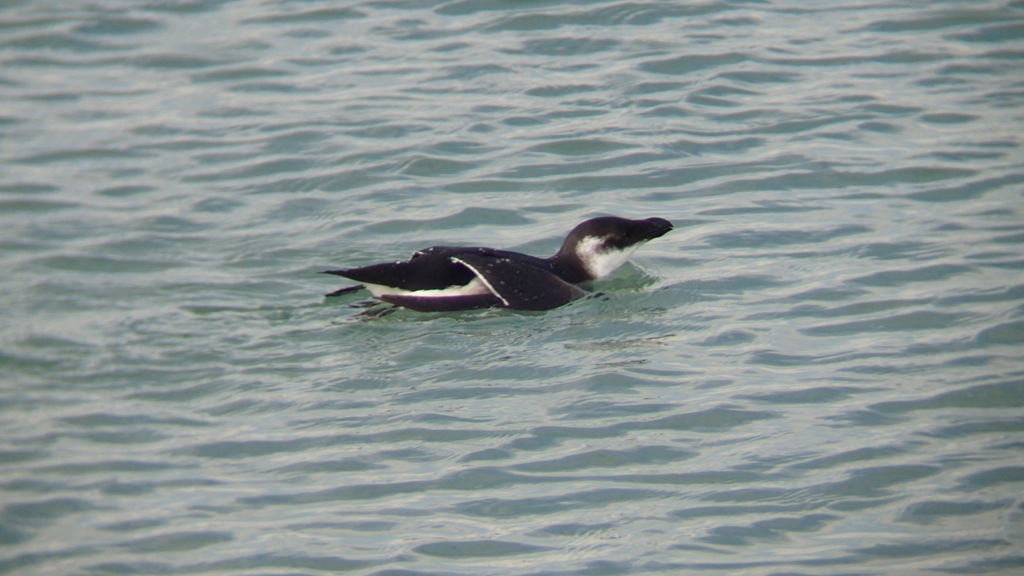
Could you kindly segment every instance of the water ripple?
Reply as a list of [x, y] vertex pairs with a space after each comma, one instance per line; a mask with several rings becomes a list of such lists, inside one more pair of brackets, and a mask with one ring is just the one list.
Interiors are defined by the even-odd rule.
[[[605, 574], [685, 572], [1016, 573], [1021, 568], [1022, 341], [1021, 110], [1019, 3], [872, 4], [605, 1], [520, 3], [468, 0], [440, 2], [272, 3], [125, 0], [73, 7], [20, 1], [0, 8], [0, 165], [0, 375], [0, 573], [342, 572], [364, 574]], [[360, 295], [321, 299], [338, 284], [317, 271], [399, 258], [433, 244], [489, 245], [550, 256], [575, 222], [601, 214], [667, 217], [677, 225], [578, 303], [541, 314], [489, 310], [452, 314], [374, 313]]]

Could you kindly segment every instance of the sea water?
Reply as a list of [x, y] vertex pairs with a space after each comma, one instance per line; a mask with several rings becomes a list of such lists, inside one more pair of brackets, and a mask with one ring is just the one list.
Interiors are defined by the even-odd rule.
[[[226, 574], [489, 575], [745, 574], [1019, 574], [1024, 564], [1024, 3], [1017, 1], [365, 1], [24, 0], [0, 7], [0, 573], [20, 575]], [[323, 298], [346, 282], [318, 271], [407, 258], [416, 249], [438, 244], [486, 245], [548, 257], [574, 225], [591, 216], [669, 218], [676, 230], [650, 243], [585, 299], [549, 312], [420, 313], [372, 306], [365, 293]]]

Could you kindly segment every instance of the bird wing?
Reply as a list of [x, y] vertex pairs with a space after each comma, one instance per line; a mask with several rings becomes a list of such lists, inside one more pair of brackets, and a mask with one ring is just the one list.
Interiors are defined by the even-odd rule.
[[546, 310], [558, 307], [582, 297], [586, 294], [582, 289], [563, 280], [549, 271], [535, 265], [497, 254], [492, 255], [467, 253], [451, 257], [452, 261], [464, 266], [473, 272], [505, 307], [522, 310]]
[[464, 285], [473, 280], [474, 275], [464, 267], [453, 263], [448, 253], [455, 249], [445, 247], [435, 247], [417, 252], [408, 261], [390, 262], [349, 269], [328, 270], [323, 273], [338, 275], [363, 283], [390, 287], [408, 291], [439, 290], [455, 285]]

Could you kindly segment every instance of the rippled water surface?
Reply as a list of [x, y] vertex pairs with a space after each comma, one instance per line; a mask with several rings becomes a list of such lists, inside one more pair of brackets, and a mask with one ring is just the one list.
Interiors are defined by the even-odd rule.
[[[1024, 564], [1024, 1], [696, 1], [367, 1], [24, 0], [0, 7], [0, 571], [20, 575], [208, 574], [509, 575], [730, 574], [1019, 574]], [[435, 243], [488, 245], [548, 256], [575, 223], [598, 214], [670, 218], [677, 229], [650, 243], [588, 298], [543, 314], [502, 311], [365, 316], [363, 295], [322, 298], [344, 282], [319, 270], [397, 259]]]

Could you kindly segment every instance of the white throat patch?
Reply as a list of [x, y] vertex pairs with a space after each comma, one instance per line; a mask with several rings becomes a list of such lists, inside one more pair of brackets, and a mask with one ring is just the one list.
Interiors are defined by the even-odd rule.
[[607, 276], [624, 264], [629, 258], [644, 242], [635, 243], [624, 250], [612, 248], [602, 250], [606, 238], [589, 236], [582, 239], [576, 247], [576, 253], [583, 265], [591, 275], [598, 279]]

